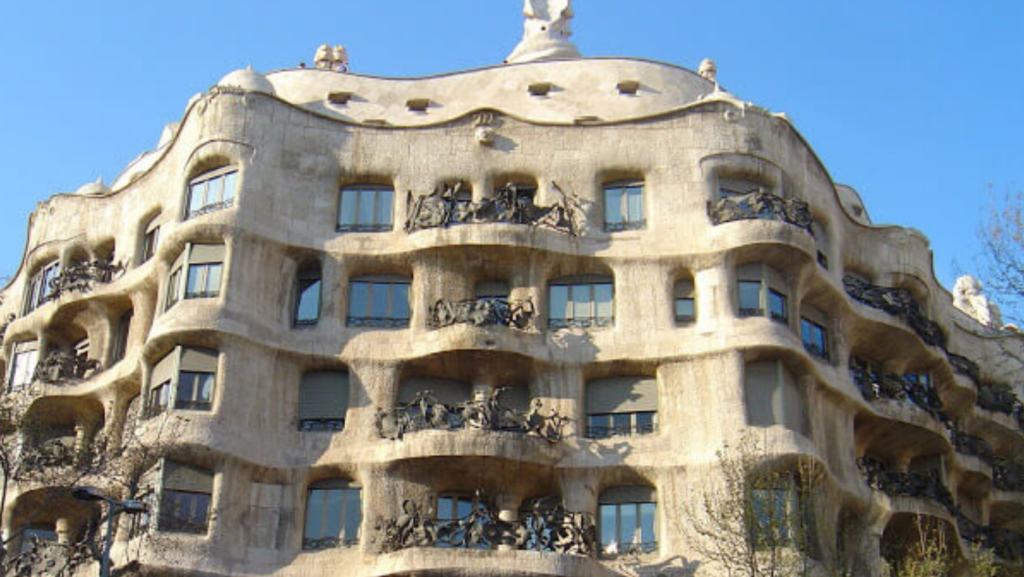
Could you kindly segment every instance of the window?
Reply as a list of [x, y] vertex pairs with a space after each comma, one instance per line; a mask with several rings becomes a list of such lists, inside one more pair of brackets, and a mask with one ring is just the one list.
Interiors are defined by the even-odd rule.
[[781, 425], [791, 430], [806, 434], [809, 428], [804, 409], [803, 399], [790, 374], [780, 361], [765, 361], [746, 364], [744, 376], [744, 390], [748, 424], [755, 427], [765, 427]]
[[828, 332], [823, 323], [824, 315], [818, 310], [806, 304], [802, 305], [802, 311], [806, 316], [802, 317], [800, 322], [801, 332], [801, 338], [805, 349], [809, 354], [827, 361], [829, 360], [830, 356], [828, 337]]
[[55, 288], [52, 283], [58, 276], [60, 272], [60, 266], [58, 262], [52, 262], [39, 270], [28, 282], [26, 293], [26, 297], [23, 309], [23, 314], [27, 314], [39, 307], [53, 297], [55, 293]]
[[357, 185], [343, 188], [340, 195], [337, 229], [340, 232], [371, 232], [390, 231], [392, 227], [393, 188], [380, 186]]
[[470, 531], [477, 532], [483, 529], [478, 525], [475, 529], [468, 521], [472, 520], [474, 524], [481, 525], [485, 522], [482, 518], [470, 519], [473, 513], [482, 509], [484, 505], [476, 500], [472, 495], [455, 493], [443, 493], [437, 499], [437, 517], [436, 524], [443, 537], [439, 536], [434, 545], [440, 548], [462, 547], [466, 548], [489, 549], [491, 545], [487, 539], [474, 543], [470, 538]]
[[172, 461], [165, 461], [163, 467], [163, 481], [159, 509], [159, 526], [160, 531], [196, 534], [206, 534], [207, 530], [213, 483], [213, 472]]
[[20, 530], [20, 536], [21, 542], [19, 551], [23, 554], [31, 551], [36, 541], [52, 543], [58, 542], [58, 536], [55, 530], [49, 528], [37, 527], [31, 527]]
[[548, 323], [550, 328], [580, 327], [584, 328], [597, 327], [609, 327], [613, 325], [613, 283], [610, 277], [589, 277], [580, 279], [572, 278], [555, 280], [549, 286], [549, 318]]
[[147, 229], [143, 239], [142, 254], [141, 252], [140, 264], [148, 261], [154, 256], [159, 245], [160, 235], [160, 225], [151, 223]]
[[312, 484], [309, 489], [307, 499], [305, 532], [303, 542], [303, 549], [321, 549], [358, 544], [360, 525], [362, 521], [361, 500], [361, 488], [356, 484], [342, 480], [329, 480]]
[[784, 488], [755, 488], [751, 490], [748, 529], [750, 542], [755, 550], [770, 549], [793, 542], [792, 528], [799, 518], [799, 510], [796, 491], [790, 487]]
[[762, 263], [754, 263], [741, 266], [737, 270], [737, 289], [738, 317], [765, 316], [783, 324], [788, 324], [789, 320], [788, 300], [786, 293], [787, 284], [783, 276], [772, 268]]
[[657, 421], [658, 393], [656, 380], [652, 378], [631, 376], [599, 379], [586, 383], [587, 437], [594, 439], [602, 439], [617, 436], [622, 436], [652, 434], [656, 429]]
[[695, 295], [694, 284], [692, 280], [681, 280], [676, 283], [674, 290], [674, 311], [675, 321], [677, 325], [686, 325], [694, 322], [696, 318]]
[[644, 206], [643, 197], [644, 186], [642, 182], [622, 182], [606, 185], [604, 189], [605, 211], [605, 230], [609, 232], [628, 230], [636, 230], [645, 228]]
[[190, 181], [188, 189], [188, 195], [185, 220], [189, 219], [232, 206], [234, 201], [238, 176], [238, 172], [235, 167], [227, 166], [203, 174]]
[[293, 322], [296, 327], [317, 325], [320, 313], [322, 277], [320, 266], [317, 264], [312, 266], [304, 266], [297, 272], [295, 309]]
[[174, 399], [173, 408], [180, 410], [211, 411], [219, 358], [219, 354], [217, 350], [183, 346], [176, 348], [154, 365], [150, 375], [150, 386], [146, 403], [146, 417], [154, 417], [170, 408], [170, 399]]
[[613, 556], [630, 553], [649, 553], [658, 550], [656, 531], [656, 502], [654, 489], [646, 486], [619, 486], [608, 489], [601, 494], [599, 501], [598, 526], [598, 535], [601, 551], [605, 556]]
[[357, 327], [402, 328], [409, 326], [410, 314], [409, 293], [410, 283], [409, 279], [398, 277], [366, 277], [351, 281], [350, 287], [350, 298], [347, 325]]
[[36, 368], [38, 361], [38, 342], [35, 341], [15, 343], [13, 350], [13, 359], [10, 366], [8, 381], [8, 392], [14, 392], [22, 390], [29, 386], [34, 379]]
[[[214, 298], [219, 296], [223, 278], [223, 263], [226, 249], [223, 244], [206, 244], [190, 243], [172, 266], [168, 282], [165, 310], [174, 306], [183, 297], [185, 299]], [[186, 271], [183, 279], [181, 271]]]
[[133, 316], [133, 311], [129, 310], [120, 318], [115, 336], [114, 346], [112, 356], [112, 362], [116, 363], [123, 359], [127, 351], [128, 343]]
[[318, 371], [304, 374], [301, 380], [299, 392], [299, 431], [340, 431], [344, 429], [349, 399], [349, 382], [347, 372]]

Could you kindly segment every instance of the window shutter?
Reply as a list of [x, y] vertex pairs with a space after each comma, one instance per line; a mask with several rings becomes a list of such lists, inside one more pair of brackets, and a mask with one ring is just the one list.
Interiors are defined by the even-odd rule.
[[349, 396], [349, 387], [348, 374], [343, 372], [320, 371], [303, 374], [300, 385], [299, 414], [299, 420], [324, 419], [345, 419], [347, 411]]
[[744, 379], [744, 388], [748, 422], [752, 426], [769, 426], [782, 423], [781, 414], [782, 401], [778, 386], [776, 361], [749, 363], [745, 366]]
[[681, 280], [676, 282], [674, 290], [674, 296], [676, 299], [685, 298], [694, 298], [694, 282], [691, 280]]
[[210, 349], [189, 347], [182, 347], [180, 370], [192, 372], [197, 372], [216, 373], [218, 366], [218, 351]]
[[211, 471], [171, 461], [165, 461], [163, 471], [163, 489], [199, 493], [212, 494], [213, 482], [213, 472]]
[[169, 353], [154, 365], [150, 377], [150, 387], [156, 386], [166, 381], [172, 380], [174, 375], [177, 356], [179, 349], [175, 348]]
[[801, 306], [801, 316], [815, 322], [823, 327], [827, 327], [827, 318], [821, 310], [807, 303], [803, 303]]
[[587, 414], [617, 413], [658, 411], [658, 393], [656, 380], [648, 377], [637, 377], [615, 377], [596, 380], [587, 384], [586, 393]]
[[264, 549], [276, 549], [284, 490], [284, 485], [253, 482], [250, 489], [250, 513], [248, 522], [249, 534], [249, 547]]
[[192, 244], [189, 259], [189, 264], [223, 263], [225, 251], [225, 246], [222, 244]]
[[635, 503], [656, 502], [656, 492], [653, 487], [640, 485], [627, 485], [625, 486], [618, 486], [610, 488], [601, 493], [599, 500], [599, 504]]
[[737, 268], [737, 279], [747, 281], [762, 281], [762, 263], [748, 263]]
[[503, 281], [484, 281], [476, 284], [474, 288], [474, 296], [478, 298], [485, 297], [492, 297], [507, 298], [510, 293], [509, 288], [507, 283]]

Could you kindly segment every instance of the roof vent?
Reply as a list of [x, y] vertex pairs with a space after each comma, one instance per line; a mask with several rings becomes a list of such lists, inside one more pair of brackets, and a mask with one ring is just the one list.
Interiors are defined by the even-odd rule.
[[425, 112], [432, 102], [428, 99], [424, 98], [407, 99], [406, 106], [410, 111], [417, 112]]
[[528, 86], [528, 90], [531, 96], [547, 96], [553, 87], [552, 83], [548, 82], [541, 82], [537, 83], [533, 83]]
[[332, 104], [343, 106], [347, 104], [350, 100], [353, 94], [350, 92], [330, 92], [327, 97], [327, 101]]
[[633, 80], [623, 80], [617, 84], [617, 88], [620, 94], [627, 95], [636, 95], [640, 86], [640, 82]]

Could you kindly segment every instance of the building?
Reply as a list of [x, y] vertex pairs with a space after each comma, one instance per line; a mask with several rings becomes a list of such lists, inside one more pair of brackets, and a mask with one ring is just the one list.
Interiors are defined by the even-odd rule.
[[[2, 527], [14, 553], [80, 539], [101, 510], [70, 495], [68, 480], [149, 503], [149, 514], [122, 515], [113, 558], [154, 575], [613, 575], [657, 568], [716, 575], [687, 530], [692, 503], [723, 465], [719, 449], [754, 438], [768, 450], [762, 460], [785, 481], [753, 488], [752, 536], [809, 526], [816, 560], [864, 575], [880, 575], [881, 558], [915, 531], [919, 515], [946, 529], [959, 551], [979, 542], [1008, 559], [1024, 553], [1024, 472], [1014, 458], [1024, 450], [1022, 392], [1002, 352], [1020, 340], [962, 314], [932, 272], [928, 240], [912, 229], [873, 226], [855, 190], [833, 183], [822, 162], [786, 118], [745, 102], [718, 87], [711, 62], [698, 72], [642, 59], [581, 59], [567, 39], [571, 8], [540, 1], [509, 64], [425, 78], [393, 80], [349, 73], [344, 49], [321, 47], [314, 67], [273, 72], [235, 71], [189, 102], [183, 117], [109, 187], [98, 182], [42, 202], [32, 217], [22, 269], [3, 291], [5, 397], [20, 408], [18, 445], [30, 471], [7, 495]], [[800, 490], [808, 464], [817, 471], [811, 492]]]

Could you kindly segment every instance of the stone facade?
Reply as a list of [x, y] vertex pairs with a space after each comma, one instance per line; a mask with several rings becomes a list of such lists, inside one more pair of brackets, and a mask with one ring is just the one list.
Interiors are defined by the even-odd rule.
[[[835, 186], [821, 162], [788, 120], [722, 92], [710, 79], [670, 65], [624, 58], [521, 63], [421, 79], [378, 79], [324, 67], [273, 72], [238, 71], [190, 102], [181, 121], [110, 186], [53, 196], [34, 211], [21, 270], [1, 294], [8, 395], [27, 395], [31, 415], [70, 431], [72, 444], [132, 435], [166, 448], [138, 484], [153, 510], [147, 529], [122, 521], [114, 560], [136, 559], [152, 575], [605, 575], [647, 572], [717, 574], [699, 555], [687, 530], [687, 505], [720, 467], [716, 450], [754, 435], [765, 443], [767, 464], [813, 463], [825, 471], [813, 494], [814, 536], [822, 565], [849, 564], [861, 575], [879, 575], [881, 552], [921, 513], [1009, 557], [1020, 553], [1023, 486], [1008, 458], [1024, 450], [1024, 416], [1002, 350], [1019, 338], [985, 330], [958, 311], [932, 272], [928, 240], [909, 228], [872, 226], [855, 191]], [[90, 513], [62, 491], [24, 482], [15, 488], [2, 519], [6, 536], [32, 527], [72, 541]]]

